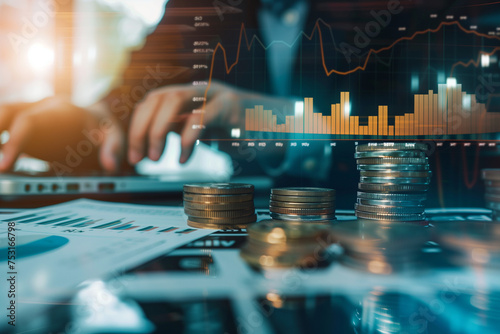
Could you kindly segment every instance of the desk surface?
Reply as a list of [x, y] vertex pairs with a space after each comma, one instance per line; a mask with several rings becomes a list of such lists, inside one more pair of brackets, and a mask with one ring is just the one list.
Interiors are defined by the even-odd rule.
[[[60, 305], [46, 305], [46, 310], [41, 317], [26, 327], [34, 332], [95, 333], [109, 332], [124, 333], [343, 333], [493, 333], [500, 323], [500, 317], [498, 313], [500, 290], [497, 270], [460, 267], [449, 264], [439, 245], [429, 242], [422, 250], [419, 265], [405, 271], [395, 272], [389, 275], [378, 275], [346, 265], [342, 262], [338, 246], [334, 245], [321, 265], [306, 269], [258, 270], [251, 267], [240, 258], [239, 249], [245, 242], [245, 231], [234, 230], [217, 232], [131, 270], [109, 278], [84, 285], [76, 295], [68, 296]], [[443, 221], [488, 220], [488, 211], [481, 209], [466, 209], [444, 210], [429, 210], [430, 221], [436, 225]], [[343, 220], [355, 219], [350, 213], [340, 211]], [[267, 216], [267, 210], [258, 210], [260, 219]]]

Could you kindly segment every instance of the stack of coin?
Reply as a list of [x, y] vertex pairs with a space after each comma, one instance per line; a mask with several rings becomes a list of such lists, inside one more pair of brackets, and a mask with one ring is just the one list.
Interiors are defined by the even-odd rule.
[[270, 201], [270, 214], [273, 219], [282, 220], [324, 223], [328, 223], [335, 219], [335, 190], [324, 188], [297, 187], [295, 188], [276, 188], [271, 190]]
[[371, 143], [357, 146], [355, 156], [360, 174], [359, 190], [355, 207], [357, 218], [380, 220], [391, 222], [396, 221], [410, 222], [425, 221], [425, 207], [423, 203], [426, 199], [426, 191], [428, 190], [432, 173], [429, 169], [428, 159], [425, 154], [427, 146], [421, 143]]
[[188, 225], [195, 228], [214, 229], [235, 229], [246, 228], [248, 224], [255, 222], [256, 218], [254, 203], [254, 186], [248, 184], [226, 183], [201, 183], [199, 184], [188, 184], [184, 185], [184, 211], [188, 218]]
[[487, 207], [492, 210], [492, 217], [494, 221], [500, 221], [500, 169], [482, 169], [482, 177], [485, 182], [485, 186], [486, 190], [485, 198]]
[[248, 233], [247, 242], [243, 247], [240, 254], [242, 258], [254, 267], [263, 268], [278, 268], [298, 266], [305, 267], [317, 266], [319, 261], [325, 261], [324, 251], [328, 246], [329, 229], [327, 225], [314, 224], [292, 223], [274, 220], [264, 220], [248, 227]]
[[340, 260], [346, 265], [377, 274], [388, 274], [406, 269], [412, 269], [417, 268], [420, 258], [422, 249], [429, 237], [428, 233], [428, 229], [416, 225], [399, 222], [393, 222], [387, 225], [383, 225], [376, 221], [363, 219], [359, 219], [355, 221], [345, 221], [331, 227], [333, 238], [338, 241], [344, 251]]

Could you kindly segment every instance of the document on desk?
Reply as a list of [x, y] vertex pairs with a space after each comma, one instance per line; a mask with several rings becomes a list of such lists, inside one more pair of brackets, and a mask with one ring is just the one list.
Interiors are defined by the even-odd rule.
[[[187, 218], [180, 207], [165, 207], [109, 203], [82, 199], [57, 205], [0, 216], [0, 264], [2, 273], [13, 277], [17, 291], [16, 298], [19, 303], [44, 303], [70, 292], [80, 283], [89, 279], [107, 278], [166, 253], [176, 248], [212, 233], [214, 231], [192, 229], [187, 226]], [[2, 293], [0, 297], [0, 301], [7, 295]]]

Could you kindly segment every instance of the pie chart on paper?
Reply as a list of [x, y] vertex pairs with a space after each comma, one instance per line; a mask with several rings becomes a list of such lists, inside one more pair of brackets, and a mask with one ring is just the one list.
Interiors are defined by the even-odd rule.
[[[15, 249], [16, 253], [16, 259], [19, 260], [19, 259], [33, 256], [45, 253], [62, 247], [68, 243], [69, 239], [59, 236], [33, 235], [21, 235], [23, 236], [16, 235], [16, 245]], [[8, 251], [9, 246], [7, 236], [6, 234], [0, 237], [0, 262], [7, 261]]]

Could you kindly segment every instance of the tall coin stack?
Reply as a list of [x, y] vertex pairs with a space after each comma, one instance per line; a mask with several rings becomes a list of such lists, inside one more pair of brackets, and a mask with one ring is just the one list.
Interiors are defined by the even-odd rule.
[[404, 222], [425, 222], [425, 207], [423, 203], [426, 199], [425, 193], [428, 189], [432, 175], [425, 152], [427, 145], [420, 143], [371, 143], [357, 146], [355, 156], [357, 160], [357, 167], [360, 172], [360, 180], [357, 201], [355, 205], [356, 217], [365, 219], [380, 220], [391, 222], [397, 221]]
[[271, 190], [270, 201], [270, 206], [269, 206], [271, 218], [278, 220], [283, 220], [313, 223], [329, 223], [335, 219], [335, 190], [326, 188], [297, 187], [295, 188], [276, 188]]
[[486, 191], [485, 198], [487, 207], [492, 210], [492, 218], [495, 222], [500, 220], [500, 169], [482, 169], [482, 177], [485, 182], [485, 187]]
[[247, 242], [242, 248], [240, 255], [246, 261], [253, 267], [266, 268], [279, 268], [297, 266], [315, 266], [321, 261], [325, 260], [324, 250], [328, 247], [329, 227], [324, 225], [316, 224], [300, 224], [274, 220], [264, 220], [250, 226], [249, 225]]
[[184, 211], [188, 218], [188, 225], [195, 228], [214, 229], [235, 229], [246, 228], [248, 224], [255, 222], [257, 218], [255, 213], [254, 200], [254, 186], [249, 184], [227, 183], [201, 183], [197, 184], [185, 184], [183, 197], [184, 205]]

